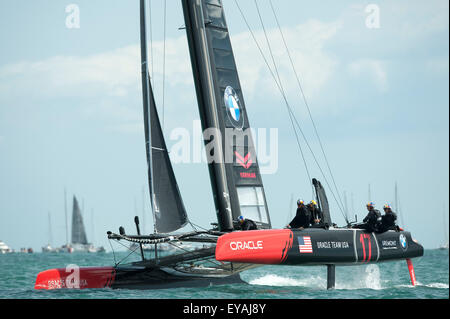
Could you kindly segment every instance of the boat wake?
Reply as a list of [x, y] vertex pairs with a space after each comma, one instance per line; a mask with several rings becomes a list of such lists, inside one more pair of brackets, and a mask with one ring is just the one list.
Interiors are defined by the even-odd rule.
[[318, 276], [313, 276], [303, 279], [293, 278], [289, 277], [285, 277], [272, 274], [271, 274], [252, 280], [248, 283], [251, 285], [267, 286], [284, 287], [306, 287], [322, 289], [326, 288], [326, 282], [322, 277]]
[[[302, 287], [316, 289], [326, 289], [326, 277], [320, 276], [321, 275], [315, 276], [314, 275], [303, 278], [296, 278], [276, 275], [274, 274], [269, 274], [249, 281], [249, 285], [273, 286], [278, 287]], [[365, 271], [354, 273], [352, 277], [347, 277], [345, 281], [337, 279], [335, 290], [341, 290], [366, 289], [379, 290], [384, 289], [381, 278], [379, 269], [377, 265], [368, 265], [365, 269]]]
[[429, 283], [431, 284], [422, 285], [429, 288], [448, 289], [449, 289], [449, 285], [448, 284], [440, 283]]
[[[449, 289], [449, 285], [444, 283], [431, 283], [425, 284], [418, 282], [417, 283], [416, 287], [421, 287], [437, 289]], [[395, 287], [402, 288], [415, 288], [414, 286], [410, 285], [399, 285]]]

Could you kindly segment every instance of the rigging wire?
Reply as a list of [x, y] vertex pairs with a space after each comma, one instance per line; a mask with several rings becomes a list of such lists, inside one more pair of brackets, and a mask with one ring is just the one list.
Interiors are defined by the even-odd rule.
[[[276, 62], [273, 53], [272, 48], [270, 44], [262, 17], [259, 8], [257, 1], [258, 0], [254, 0], [254, 1], [261, 24], [264, 34], [269, 51], [276, 74], [278, 81], [279, 87], [281, 90], [284, 97], [285, 95], [285, 91], [281, 80]], [[311, 183], [312, 192], [312, 196], [314, 196], [314, 188], [311, 182], [312, 180], [307, 163], [304, 156], [303, 151], [301, 148], [301, 145], [298, 139], [298, 136], [296, 132], [295, 132], [297, 139], [298, 144], [301, 150], [301, 152], [303, 160], [308, 177], [308, 183]], [[290, 112], [288, 112], [290, 117], [291, 123], [293, 126], [292, 116]]]
[[163, 38], [164, 36], [163, 53], [163, 79], [162, 88], [163, 86], [162, 93], [162, 130], [164, 135], [165, 121], [165, 83], [166, 63], [166, 39], [167, 19], [167, 1], [163, 0], [164, 2], [164, 29], [163, 34], [164, 32]]
[[328, 158], [325, 152], [322, 141], [319, 134], [315, 121], [314, 121], [310, 107], [302, 86], [299, 75], [295, 67], [291, 53], [288, 46], [277, 15], [273, 4], [272, 0], [269, 0], [270, 6], [278, 27], [284, 45], [293, 71], [295, 76], [296, 80], [298, 86], [305, 105], [307, 109], [308, 113], [310, 119], [316, 136], [324, 158], [333, 183], [339, 199], [343, 208], [344, 206], [336, 182], [329, 163]]
[[[257, 0], [254, 0], [257, 10], [257, 11], [263, 30], [269, 49], [269, 50], [279, 82], [279, 86], [282, 91], [282, 95], [286, 96], [285, 90], [284, 90], [276, 64], [271, 47], [264, 24], [257, 2]], [[330, 186], [320, 165], [317, 160], [317, 159], [306, 138], [300, 126], [300, 125], [292, 111], [292, 108], [289, 106], [290, 111], [292, 112], [292, 116], [291, 119], [293, 117], [298, 127], [301, 132], [304, 139], [314, 159], [322, 174], [332, 193], [332, 194], [339, 206], [339, 203], [336, 198], [333, 191], [332, 191]], [[312, 184], [313, 196], [314, 194], [314, 188]], [[345, 216], [343, 217], [347, 220]], [[341, 210], [342, 211], [341, 207], [339, 207]]]
[[[236, 0], [235, 3], [255, 43], [258, 48], [260, 53], [266, 64], [283, 98], [285, 103], [288, 110], [291, 121], [294, 121], [314, 159], [316, 164], [317, 165], [335, 200], [341, 213], [344, 215], [343, 210], [340, 204], [335, 195], [333, 190], [330, 186], [326, 177], [304, 133], [294, 113], [293, 112], [283, 88], [282, 88], [278, 82], [276, 77], [266, 58], [264, 53], [255, 36], [242, 10]], [[294, 125], [294, 131], [297, 137], [297, 133]], [[299, 144], [299, 148], [301, 149], [298, 138], [297, 143]], [[305, 158], [302, 156], [305, 163], [306, 164]], [[302, 155], [304, 153], [301, 151]]]
[[117, 265], [117, 263], [114, 249], [111, 243], [111, 240], [108, 240], [108, 242], [111, 248], [113, 255], [113, 257], [115, 265]]
[[113, 247], [111, 243], [111, 240], [109, 240], [109, 243], [112, 250], [115, 264], [115, 266], [117, 266], [124, 262], [128, 257], [135, 253], [136, 254], [138, 255], [137, 248], [138, 250], [139, 246], [136, 246], [136, 248], [132, 249], [130, 247], [123, 244], [117, 240], [114, 242], [116, 242], [131, 252], [127, 255], [127, 256], [123, 258], [118, 262], [116, 260], [115, 252]]
[[309, 180], [309, 182], [312, 180], [310, 176], [303, 150], [301, 146], [301, 145], [297, 131], [295, 129], [294, 122], [292, 117], [292, 113], [289, 109], [290, 109], [289, 105], [283, 90], [281, 89], [279, 84], [268, 62], [266, 57], [263, 52], [261, 47], [256, 39], [256, 38], [244, 14], [237, 1], [238, 0], [235, 0], [235, 3], [244, 21], [248, 28], [255, 43], [259, 50], [262, 57], [277, 85], [277, 86], [281, 93], [285, 101], [286, 105], [288, 109], [288, 112], [291, 122], [292, 127], [293, 127], [296, 138], [297, 143], [307, 172]]
[[150, 0], [148, 0], [148, 6], [149, 8], [147, 16], [148, 15], [147, 21], [148, 20], [149, 21], [149, 25], [150, 47], [150, 55], [151, 73], [151, 77], [150, 79], [152, 83], [152, 87], [154, 88], [154, 67], [153, 48], [153, 37], [152, 18], [152, 1]]

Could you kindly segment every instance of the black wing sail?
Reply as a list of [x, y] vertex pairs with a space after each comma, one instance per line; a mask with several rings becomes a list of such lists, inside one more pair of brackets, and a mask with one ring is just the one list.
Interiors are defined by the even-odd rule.
[[146, 149], [148, 168], [148, 179], [154, 219], [155, 232], [162, 233], [170, 233], [180, 229], [188, 223], [188, 219], [175, 176], [160, 123], [149, 76], [147, 52], [145, 13], [145, 1], [140, 0], [141, 44], [142, 78], [143, 98], [143, 105]]
[[325, 191], [325, 190], [319, 180], [313, 179], [313, 184], [315, 188], [318, 201], [319, 208], [322, 210], [323, 214], [323, 223], [331, 227], [332, 223], [330, 212], [329, 205]]
[[210, 175], [215, 201], [220, 230], [228, 231], [233, 229], [233, 220], [242, 215], [247, 218], [254, 220], [260, 228], [271, 228], [271, 224], [263, 185], [245, 104], [221, 0], [182, 0], [186, 27], [199, 108], [203, 129], [216, 129], [220, 131], [222, 139], [219, 146], [216, 150], [221, 161], [215, 161], [209, 164]]
[[80, 208], [77, 200], [75, 196], [73, 198], [73, 203], [72, 224], [72, 238], [71, 242], [74, 244], [81, 244], [85, 245], [88, 244], [87, 238], [83, 221]]

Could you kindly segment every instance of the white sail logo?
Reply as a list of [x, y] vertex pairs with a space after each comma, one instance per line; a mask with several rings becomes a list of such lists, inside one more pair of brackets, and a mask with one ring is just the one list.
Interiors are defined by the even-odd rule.
[[234, 89], [230, 86], [229, 86], [225, 89], [224, 98], [224, 102], [226, 107], [228, 111], [229, 118], [233, 126], [237, 128], [242, 129], [242, 128], [244, 124], [243, 118], [243, 114], [241, 110], [239, 102], [239, 98], [237, 94]]

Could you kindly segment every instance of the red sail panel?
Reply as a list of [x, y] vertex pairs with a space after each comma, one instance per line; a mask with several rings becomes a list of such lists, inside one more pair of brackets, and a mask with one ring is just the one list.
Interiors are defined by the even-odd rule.
[[288, 250], [292, 247], [293, 241], [293, 234], [291, 230], [287, 229], [281, 230], [264, 230], [254, 231], [236, 232], [221, 236], [218, 240], [216, 247], [216, 259], [219, 261], [262, 264], [280, 264], [286, 259]]
[[44, 289], [48, 290], [69, 288], [70, 289], [84, 289], [107, 288], [112, 286], [110, 285], [114, 282], [115, 276], [115, 269], [111, 267], [89, 267], [79, 268], [74, 265], [64, 268], [47, 270], [38, 274], [35, 284], [35, 289]]

